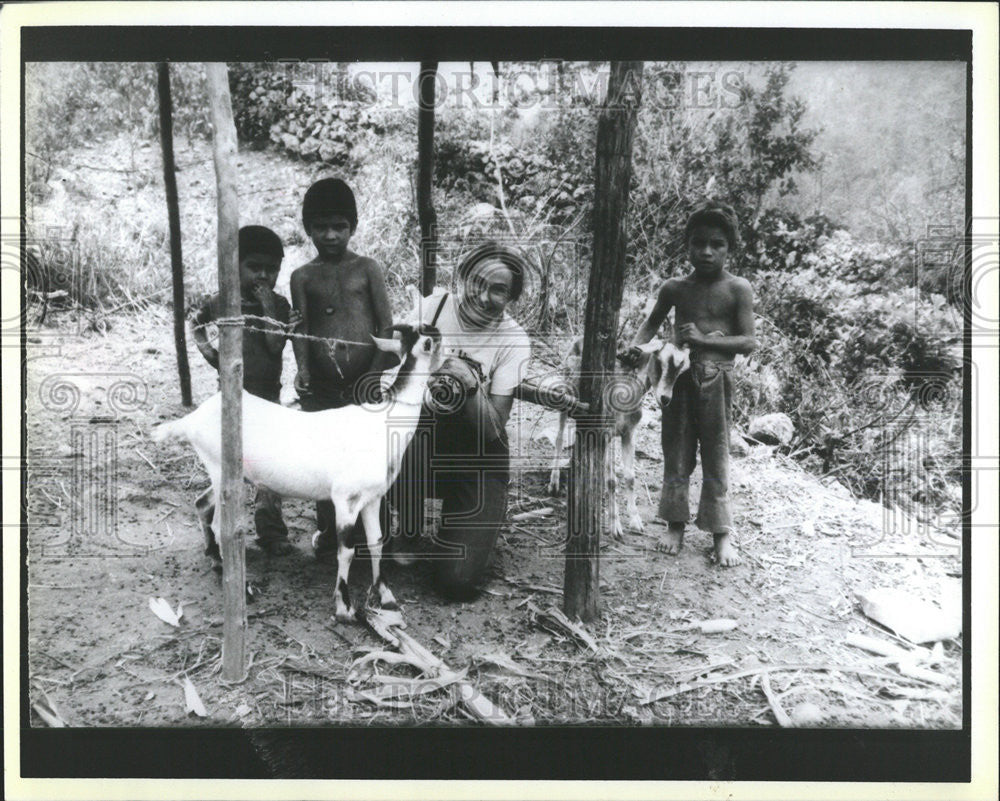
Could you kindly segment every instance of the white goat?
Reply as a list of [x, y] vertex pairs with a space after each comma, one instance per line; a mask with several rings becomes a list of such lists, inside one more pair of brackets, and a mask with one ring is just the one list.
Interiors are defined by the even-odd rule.
[[[403, 360], [384, 405], [369, 404], [311, 413], [301, 412], [242, 393], [242, 447], [245, 478], [282, 496], [307, 500], [331, 500], [335, 508], [338, 544], [337, 558], [336, 619], [346, 622], [354, 620], [356, 611], [350, 600], [348, 576], [355, 549], [347, 538], [360, 513], [372, 562], [372, 591], [377, 591], [382, 607], [395, 607], [395, 598], [380, 576], [382, 535], [379, 518], [379, 504], [399, 472], [402, 457], [415, 431], [428, 379], [440, 364], [440, 336], [435, 329], [399, 324], [400, 340], [373, 339], [380, 350], [397, 353]], [[190, 442], [207, 470], [212, 486], [195, 504], [211, 552], [219, 553], [211, 528], [221, 476], [221, 395], [215, 394], [185, 418], [160, 425], [151, 432], [156, 442], [179, 437]]]
[[[636, 505], [635, 490], [635, 453], [634, 430], [642, 418], [641, 404], [646, 392], [652, 387], [661, 408], [668, 405], [672, 397], [674, 385], [679, 375], [690, 367], [689, 348], [655, 339], [640, 347], [644, 354], [643, 361], [636, 368], [629, 368], [616, 361], [615, 373], [607, 385], [605, 406], [614, 413], [614, 436], [621, 439], [623, 472], [630, 529], [641, 531], [644, 527]], [[606, 451], [605, 470], [611, 505], [611, 530], [616, 539], [622, 539], [623, 532], [616, 495], [617, 479], [614, 467], [613, 438]], [[548, 491], [553, 495], [559, 492], [560, 476], [559, 460], [562, 452], [567, 413], [562, 411], [559, 421]], [[564, 358], [563, 367], [566, 378], [576, 386], [579, 382], [583, 343], [582, 338], [577, 338]]]

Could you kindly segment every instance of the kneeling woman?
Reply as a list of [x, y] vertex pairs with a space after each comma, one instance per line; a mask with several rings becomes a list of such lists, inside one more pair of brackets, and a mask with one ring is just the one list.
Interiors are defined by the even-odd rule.
[[475, 594], [485, 574], [506, 512], [510, 457], [505, 426], [511, 409], [515, 389], [525, 376], [530, 354], [530, 341], [523, 328], [508, 315], [506, 307], [520, 297], [528, 267], [520, 255], [494, 243], [486, 243], [464, 256], [456, 271], [461, 291], [456, 295], [441, 290], [424, 299], [421, 321], [438, 327], [446, 361], [430, 386], [430, 407], [422, 411], [421, 422], [406, 455], [392, 497], [400, 516], [400, 535], [389, 540], [388, 549], [399, 562], [416, 553], [415, 543], [424, 519], [424, 498], [441, 499], [440, 526], [419, 556], [432, 560], [432, 568], [440, 591], [451, 598], [468, 598]]

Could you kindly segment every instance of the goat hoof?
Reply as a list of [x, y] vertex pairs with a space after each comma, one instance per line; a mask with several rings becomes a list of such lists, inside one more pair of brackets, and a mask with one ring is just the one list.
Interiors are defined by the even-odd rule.
[[559, 493], [560, 485], [558, 480], [551, 480], [548, 486], [548, 491], [549, 495], [558, 495]]
[[416, 562], [416, 558], [413, 554], [405, 553], [398, 553], [394, 552], [388, 555], [395, 564], [405, 567], [411, 566]]
[[353, 608], [336, 610], [335, 616], [338, 622], [348, 624], [356, 622], [356, 612]]
[[637, 515], [630, 519], [630, 525], [629, 523], [630, 530], [641, 532], [644, 530], [644, 524], [641, 518]]
[[383, 584], [379, 589], [379, 603], [382, 609], [387, 610], [399, 610], [399, 605], [391, 590]]

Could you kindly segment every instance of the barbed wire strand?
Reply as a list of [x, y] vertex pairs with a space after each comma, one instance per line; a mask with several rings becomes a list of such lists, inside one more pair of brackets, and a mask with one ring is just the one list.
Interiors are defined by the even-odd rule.
[[[331, 337], [321, 337], [313, 335], [298, 333], [288, 330], [289, 325], [269, 317], [256, 315], [241, 315], [234, 317], [222, 317], [200, 324], [192, 322], [192, 327], [196, 330], [205, 328], [211, 325], [220, 326], [241, 326], [244, 330], [257, 331], [267, 334], [278, 334], [284, 337], [326, 343], [330, 358], [339, 375], [343, 378], [344, 376], [339, 364], [337, 349], [339, 345], [351, 345], [366, 346], [375, 344], [370, 342], [367, 343]], [[246, 325], [247, 320], [258, 321], [275, 325], [278, 329]]]
[[[193, 329], [201, 329], [212, 325], [219, 326], [233, 326], [242, 325], [245, 330], [256, 331], [273, 334], [280, 333], [285, 336], [310, 341], [324, 342], [330, 344], [339, 344], [368, 346], [374, 344], [370, 342], [363, 342], [333, 337], [323, 337], [295, 332], [287, 330], [288, 325], [270, 317], [255, 315], [241, 315], [233, 317], [222, 317], [202, 323], [191, 323]], [[273, 325], [278, 327], [278, 329], [244, 325], [249, 320]]]
[[[241, 315], [232, 317], [223, 317], [203, 323], [192, 323], [192, 329], [202, 329], [212, 325], [218, 326], [222, 325], [227, 326], [242, 325], [245, 330], [258, 331], [267, 334], [280, 334], [287, 337], [311, 341], [323, 342], [327, 344], [331, 358], [337, 371], [343, 376], [337, 361], [336, 347], [341, 344], [348, 345], [374, 345], [371, 342], [367, 343], [332, 337], [324, 337], [287, 331], [287, 324], [266, 316], [254, 315]], [[488, 400], [483, 405], [495, 429], [501, 429], [499, 414]], [[279, 326], [279, 330], [244, 325], [249, 320], [272, 324]], [[481, 391], [485, 385], [484, 379], [477, 375], [476, 382]]]

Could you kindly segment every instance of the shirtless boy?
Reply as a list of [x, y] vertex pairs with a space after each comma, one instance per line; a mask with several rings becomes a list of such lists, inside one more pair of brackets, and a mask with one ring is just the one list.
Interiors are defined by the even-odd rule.
[[[349, 243], [358, 223], [354, 193], [341, 179], [321, 179], [308, 189], [303, 201], [303, 224], [317, 251], [317, 257], [293, 272], [290, 283], [293, 308], [301, 314], [300, 332], [315, 337], [343, 340], [335, 343], [297, 338], [292, 341], [298, 370], [294, 383], [304, 411], [318, 411], [345, 406], [362, 400], [354, 391], [359, 379], [371, 370], [377, 350], [371, 342], [371, 334], [388, 338], [393, 319], [380, 264], [349, 250]], [[332, 502], [318, 502], [317, 507], [316, 553], [320, 555], [336, 542]]]
[[732, 516], [728, 492], [729, 462], [729, 432], [731, 411], [733, 358], [737, 354], [748, 354], [756, 348], [752, 288], [748, 281], [729, 272], [726, 267], [739, 242], [739, 230], [734, 210], [724, 203], [710, 202], [697, 209], [688, 220], [684, 231], [687, 254], [694, 271], [684, 277], [668, 279], [659, 290], [654, 308], [635, 336], [628, 356], [638, 359], [638, 346], [651, 341], [673, 307], [675, 311], [675, 335], [678, 343], [691, 346], [691, 369], [678, 378], [670, 405], [663, 411], [662, 438], [664, 457], [664, 477], [658, 516], [668, 523], [668, 533], [660, 549], [669, 554], [678, 554], [683, 544], [685, 526], [689, 519], [688, 486], [696, 462], [696, 448], [701, 447], [703, 484], [695, 526], [713, 534], [716, 562], [727, 567], [741, 563], [732, 539]]

